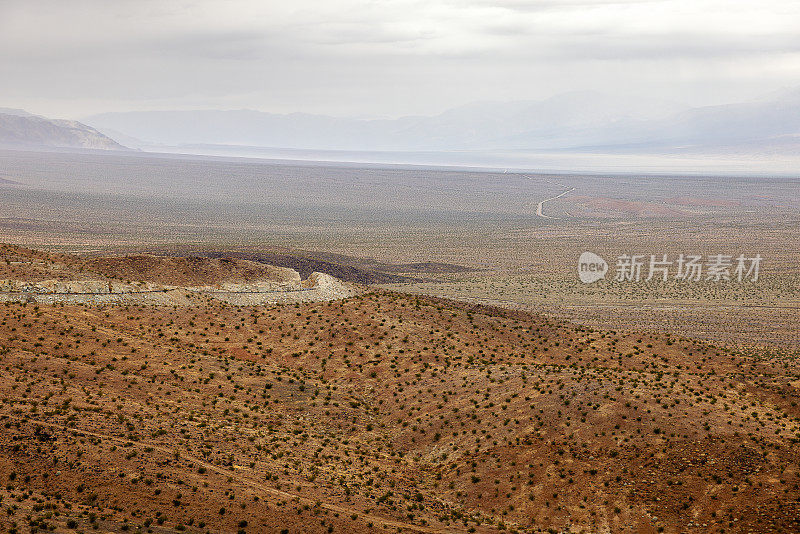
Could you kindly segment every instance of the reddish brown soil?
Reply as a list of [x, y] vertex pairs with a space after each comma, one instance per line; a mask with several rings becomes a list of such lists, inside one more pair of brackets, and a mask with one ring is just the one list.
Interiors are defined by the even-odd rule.
[[777, 352], [741, 354], [670, 335], [598, 331], [525, 313], [378, 291], [338, 302], [243, 308], [218, 305], [179, 308], [0, 305], [0, 531], [283, 532], [538, 532], [800, 532], [800, 368], [796, 355]]

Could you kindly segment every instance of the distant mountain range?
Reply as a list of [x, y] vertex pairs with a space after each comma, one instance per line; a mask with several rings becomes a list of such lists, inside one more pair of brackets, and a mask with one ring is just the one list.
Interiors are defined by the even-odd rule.
[[127, 150], [127, 148], [91, 127], [76, 121], [55, 120], [33, 115], [25, 111], [16, 109], [0, 108], [0, 147], [25, 148], [61, 148], [84, 149], [117, 150]]
[[160, 111], [108, 113], [86, 117], [85, 122], [128, 145], [142, 148], [217, 145], [323, 150], [396, 151], [500, 150], [550, 150], [616, 152], [670, 152], [676, 150], [716, 150], [794, 151], [800, 144], [800, 89], [755, 102], [692, 108], [675, 103], [645, 98], [633, 99], [592, 92], [568, 93], [540, 101], [498, 102], [480, 102], [452, 109], [433, 117], [413, 116], [394, 119], [352, 119], [299, 113], [278, 114], [247, 110], [215, 111]]
[[262, 156], [263, 149], [327, 151], [394, 152], [467, 152], [476, 151], [515, 152], [536, 151], [613, 154], [797, 154], [800, 150], [800, 90], [792, 90], [755, 102], [691, 108], [677, 103], [646, 98], [629, 98], [593, 92], [572, 92], [539, 101], [481, 102], [454, 108], [434, 116], [412, 116], [395, 119], [353, 119], [300, 113], [278, 114], [249, 110], [153, 111], [98, 114], [86, 118], [81, 122], [48, 119], [19, 110], [0, 108], [0, 146], [124, 150], [128, 147], [153, 151]]

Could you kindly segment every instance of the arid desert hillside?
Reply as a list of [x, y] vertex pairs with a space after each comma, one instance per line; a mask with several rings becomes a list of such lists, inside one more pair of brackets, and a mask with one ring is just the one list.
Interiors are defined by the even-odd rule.
[[[1, 531], [124, 532], [800, 532], [800, 457], [800, 375], [796, 355], [777, 352], [738, 353], [675, 335], [597, 330], [528, 313], [380, 290], [324, 302], [237, 306], [213, 299], [181, 306], [0, 303], [0, 426]], [[4, 267], [4, 278], [24, 268], [14, 262]], [[14, 249], [15, 258], [24, 253], [44, 261], [48, 256]]]

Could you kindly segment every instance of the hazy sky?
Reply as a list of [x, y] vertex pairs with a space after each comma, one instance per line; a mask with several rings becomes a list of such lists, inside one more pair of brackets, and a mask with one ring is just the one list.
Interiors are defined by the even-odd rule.
[[435, 113], [470, 101], [536, 99], [567, 91], [590, 89], [631, 94], [644, 93], [691, 104], [737, 101], [800, 85], [800, 3], [796, 0], [390, 0], [257, 0], [219, 1], [133, 0], [0, 0], [0, 107], [19, 107], [55, 117], [77, 118], [94, 112], [159, 109], [246, 108], [277, 112], [299, 111], [352, 116], [392, 116]]

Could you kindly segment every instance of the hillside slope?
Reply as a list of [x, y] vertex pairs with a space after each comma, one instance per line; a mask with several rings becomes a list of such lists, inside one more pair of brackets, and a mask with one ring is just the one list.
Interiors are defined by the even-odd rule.
[[136, 531], [171, 532], [543, 532], [800, 532], [800, 405], [800, 370], [796, 353], [741, 354], [670, 335], [599, 331], [526, 313], [385, 292], [376, 292], [333, 302], [244, 308], [216, 303], [192, 307], [0, 305], [0, 350], [5, 368], [0, 383], [0, 497], [7, 512], [0, 516], [0, 529]]
[[0, 109], [0, 147], [48, 148], [71, 148], [113, 150], [127, 150], [127, 148], [93, 128], [76, 121], [53, 120], [28, 114], [24, 115], [20, 113], [3, 113]]

